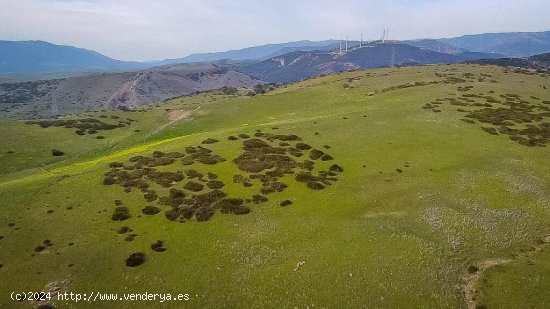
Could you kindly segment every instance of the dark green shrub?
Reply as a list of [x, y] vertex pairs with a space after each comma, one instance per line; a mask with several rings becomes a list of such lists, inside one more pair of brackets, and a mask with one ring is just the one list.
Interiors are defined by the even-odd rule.
[[64, 154], [65, 153], [61, 151], [56, 149], [53, 149], [51, 150], [52, 156], [63, 156]]
[[115, 209], [112, 214], [111, 219], [114, 221], [123, 221], [128, 219], [132, 216], [130, 216], [130, 212], [128, 208], [123, 206], [117, 206], [119, 207], [115, 207]]
[[280, 206], [283, 207], [285, 207], [291, 205], [293, 202], [289, 200], [284, 200], [280, 202]]
[[125, 262], [126, 266], [131, 267], [136, 267], [141, 265], [145, 262], [146, 258], [146, 257], [145, 253], [137, 252], [129, 255]]

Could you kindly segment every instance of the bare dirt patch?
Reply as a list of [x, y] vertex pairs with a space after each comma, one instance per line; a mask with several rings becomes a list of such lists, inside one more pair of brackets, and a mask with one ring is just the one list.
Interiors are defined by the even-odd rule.
[[168, 113], [167, 118], [168, 122], [160, 126], [153, 131], [153, 134], [157, 133], [168, 127], [173, 125], [179, 122], [189, 118], [197, 111], [201, 108], [199, 106], [195, 109], [190, 111], [184, 110], [173, 110]]
[[477, 294], [479, 286], [479, 282], [487, 270], [493, 267], [507, 264], [516, 260], [527, 258], [532, 256], [539, 252], [550, 244], [550, 234], [542, 237], [540, 242], [533, 250], [521, 253], [513, 259], [507, 258], [494, 258], [483, 260], [469, 266], [467, 270], [468, 274], [464, 279], [463, 291], [468, 309], [474, 309], [479, 308], [483, 305], [477, 303]]

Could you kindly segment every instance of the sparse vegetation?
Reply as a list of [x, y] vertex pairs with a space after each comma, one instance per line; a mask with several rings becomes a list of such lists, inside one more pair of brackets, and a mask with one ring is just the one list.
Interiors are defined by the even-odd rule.
[[[73, 281], [65, 289], [103, 290], [127, 287], [128, 291], [157, 290], [178, 293], [181, 285], [202, 295], [228, 295], [232, 297], [193, 298], [188, 304], [201, 307], [239, 307], [243, 301], [260, 305], [276, 302], [280, 306], [360, 307], [366, 305], [383, 308], [406, 304], [411, 307], [456, 308], [464, 307], [463, 278], [479, 276], [475, 304], [495, 308], [510, 306], [521, 308], [541, 304], [546, 298], [547, 249], [538, 250], [550, 217], [547, 207], [549, 165], [547, 128], [550, 97], [544, 89], [547, 81], [539, 75], [528, 75], [496, 67], [465, 65], [434, 65], [342, 73], [282, 86], [270, 94], [250, 97], [210, 92], [171, 100], [140, 112], [120, 111], [85, 112], [65, 119], [98, 119], [111, 125], [135, 117], [130, 127], [77, 135], [76, 128], [31, 126], [19, 121], [0, 122], [3, 137], [0, 158], [0, 203], [3, 207], [0, 228], [2, 277], [16, 279], [0, 281], [0, 290], [22, 289], [31, 281], [39, 291], [53, 281], [68, 277]], [[166, 126], [169, 113], [198, 109], [192, 118]], [[486, 258], [513, 260], [493, 268], [485, 269]], [[223, 279], [237, 272], [241, 278], [229, 286]], [[52, 157], [52, 147], [66, 153], [63, 157]], [[518, 296], [530, 294], [534, 302], [521, 302]], [[350, 293], [333, 293], [335, 283]], [[13, 305], [0, 295], [0, 307]], [[260, 291], [255, 278], [276, 278], [262, 282]], [[343, 90], [342, 83], [348, 83], [354, 90]], [[202, 144], [209, 138], [218, 142]], [[315, 292], [304, 289], [315, 285]], [[114, 266], [105, 272], [104, 265]]]
[[[29, 121], [25, 122], [28, 124], [34, 124], [38, 125], [43, 128], [56, 127], [61, 127], [71, 129], [78, 129], [74, 132], [78, 135], [84, 135], [88, 134], [92, 135], [97, 133], [100, 131], [115, 130], [113, 129], [122, 128], [131, 125], [134, 120], [122, 120], [115, 124], [110, 124], [94, 118], [83, 118], [81, 119], [59, 119], [51, 120]], [[112, 116], [111, 119], [119, 119], [119, 116]]]

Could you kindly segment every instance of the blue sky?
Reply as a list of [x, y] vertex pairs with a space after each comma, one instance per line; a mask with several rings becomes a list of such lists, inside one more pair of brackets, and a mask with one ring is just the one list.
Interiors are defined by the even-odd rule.
[[306, 39], [311, 40], [338, 39], [347, 37], [358, 40], [361, 33], [368, 39], [378, 38], [384, 28], [390, 28], [390, 38], [401, 39], [450, 37], [477, 33], [523, 31], [550, 31], [550, 0], [526, 0], [518, 1], [500, 0], [464, 0], [460, 1], [440, 0], [401, 1], [343, 0], [294, 0], [264, 1], [258, 0], [14, 0], [1, 0], [0, 21], [0, 40], [40, 40], [92, 49], [114, 58], [126, 60], [149, 60], [181, 57], [192, 53], [228, 50], [269, 43], [289, 42]]

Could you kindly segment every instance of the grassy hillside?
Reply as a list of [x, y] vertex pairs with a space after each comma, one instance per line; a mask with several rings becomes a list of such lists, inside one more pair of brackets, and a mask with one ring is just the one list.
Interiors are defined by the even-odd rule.
[[[550, 218], [550, 83], [547, 76], [529, 71], [472, 65], [443, 65], [349, 72], [317, 78], [279, 88], [264, 95], [254, 97], [208, 93], [182, 98], [139, 112], [104, 111], [70, 116], [65, 123], [0, 122], [0, 265], [0, 292], [0, 307], [14, 306], [8, 292], [49, 290], [52, 286], [68, 292], [139, 293], [189, 293], [191, 299], [183, 304], [192, 308], [215, 307], [394, 307], [457, 308], [483, 306], [490, 308], [545, 307], [548, 285]], [[116, 302], [118, 308], [146, 307], [181, 308], [181, 302], [135, 302]], [[53, 302], [59, 307], [112, 307], [109, 302]], [[21, 306], [31, 308], [39, 303], [26, 302]], [[65, 154], [52, 157], [52, 148]]]

